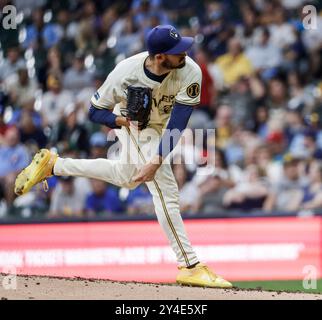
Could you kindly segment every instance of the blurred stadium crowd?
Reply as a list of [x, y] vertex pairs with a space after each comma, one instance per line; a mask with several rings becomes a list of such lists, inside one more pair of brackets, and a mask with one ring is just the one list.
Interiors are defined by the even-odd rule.
[[[118, 61], [145, 49], [144, 38], [149, 30], [159, 24], [171, 24], [176, 26], [183, 35], [195, 36], [195, 44], [189, 54], [200, 65], [203, 75], [201, 105], [193, 112], [189, 128], [215, 129], [215, 136], [208, 137], [210, 148], [204, 150], [192, 149], [208, 159], [206, 166], [197, 161], [172, 165], [180, 190], [182, 212], [189, 214], [221, 214], [235, 210], [248, 213], [252, 210], [274, 212], [322, 209], [322, 14], [320, 1], [286, 0], [203, 1], [195, 0], [142, 0], [124, 1], [102, 0], [27, 0], [5, 1], [1, 0], [0, 9], [9, 3], [17, 7], [17, 30], [1, 28], [0, 35], [0, 217], [13, 216], [107, 216], [114, 214], [153, 215], [152, 199], [144, 185], [132, 191], [117, 188], [100, 181], [66, 177], [60, 178], [53, 177], [49, 181], [50, 190], [46, 193], [40, 187], [22, 197], [15, 198], [13, 187], [15, 177], [40, 147], [55, 148], [64, 157], [96, 158], [105, 157], [110, 146], [105, 139], [109, 129], [95, 125], [87, 119], [90, 98]], [[318, 9], [317, 28], [308, 30], [303, 27], [303, 7], [311, 3]], [[185, 148], [192, 148], [194, 139], [184, 139]]]

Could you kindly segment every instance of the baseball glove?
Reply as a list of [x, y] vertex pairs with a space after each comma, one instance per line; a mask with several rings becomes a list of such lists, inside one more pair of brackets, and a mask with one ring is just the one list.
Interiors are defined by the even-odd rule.
[[152, 89], [145, 87], [141, 87], [127, 86], [127, 104], [126, 108], [122, 108], [121, 111], [122, 116], [126, 117], [131, 121], [137, 122], [139, 130], [142, 130], [146, 128], [150, 119], [150, 115], [152, 107]]

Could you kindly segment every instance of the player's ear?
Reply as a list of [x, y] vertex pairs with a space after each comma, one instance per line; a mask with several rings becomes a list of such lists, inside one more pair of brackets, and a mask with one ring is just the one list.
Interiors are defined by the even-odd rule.
[[162, 62], [164, 59], [165, 55], [163, 54], [157, 54], [156, 53], [155, 58], [158, 62]]

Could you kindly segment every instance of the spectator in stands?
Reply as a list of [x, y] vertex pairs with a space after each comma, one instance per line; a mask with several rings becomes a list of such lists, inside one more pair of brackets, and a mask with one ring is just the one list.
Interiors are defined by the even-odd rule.
[[264, 0], [260, 9], [260, 14], [259, 18], [261, 26], [262, 25], [270, 25], [274, 23], [275, 23], [276, 18], [276, 12], [279, 10], [281, 10], [281, 7], [278, 2], [280, 2], [275, 0], [272, 1]]
[[240, 139], [240, 143], [243, 148], [244, 156], [242, 165], [244, 170], [245, 169], [251, 165], [256, 165], [256, 161], [257, 151], [259, 147], [262, 143], [260, 139], [254, 134], [250, 131], [243, 131]]
[[174, 175], [177, 182], [179, 191], [180, 211], [183, 213], [191, 212], [192, 207], [195, 205], [196, 189], [195, 184], [192, 183], [188, 181], [189, 175], [188, 171], [184, 162], [183, 158], [182, 157], [180, 162], [177, 158], [175, 162], [172, 166]]
[[288, 103], [288, 107], [294, 110], [298, 110], [304, 115], [311, 113], [313, 109], [315, 102], [312, 85], [306, 85], [305, 82], [304, 75], [298, 71], [294, 70], [288, 73], [287, 80], [287, 84], [289, 89], [290, 99]]
[[201, 26], [201, 33], [203, 34], [204, 38], [203, 44], [207, 52], [216, 59], [218, 57], [224, 55], [227, 51], [227, 44], [234, 32], [232, 27], [227, 16], [225, 16], [224, 8], [222, 3], [215, 1], [206, 4], [205, 16], [206, 24]]
[[284, 62], [282, 68], [287, 72], [295, 70], [297, 70], [301, 72], [307, 72], [309, 69], [308, 59], [307, 54], [307, 50], [305, 47], [302, 39], [300, 30], [294, 30], [295, 38], [295, 42], [286, 47], [283, 51]]
[[77, 111], [76, 107], [74, 103], [69, 104], [65, 105], [62, 116], [60, 121], [53, 126], [51, 137], [51, 144], [58, 147], [60, 153], [69, 150], [74, 150], [81, 153], [81, 155], [86, 156], [89, 154], [89, 140], [87, 128], [82, 125], [77, 123]]
[[97, 20], [95, 2], [90, 0], [85, 2], [82, 9], [82, 14], [81, 18], [79, 22], [78, 29], [75, 40], [76, 45], [77, 49], [87, 54], [88, 53], [95, 52], [99, 44], [96, 29], [96, 25]]
[[101, 18], [100, 24], [98, 27], [98, 34], [100, 39], [104, 39], [104, 40], [97, 49], [98, 49], [98, 52], [102, 52], [103, 50], [107, 48], [107, 43], [106, 38], [105, 40], [106, 35], [113, 36], [115, 31], [115, 29], [122, 29], [118, 26], [124, 22], [122, 18], [119, 14], [117, 8], [117, 6], [113, 5], [107, 7], [100, 18]]
[[40, 38], [42, 42], [47, 49], [53, 46], [58, 43], [62, 36], [61, 31], [59, 27], [56, 23], [44, 23], [44, 12], [43, 8], [36, 8], [32, 13], [32, 24], [26, 27], [26, 36], [23, 43], [23, 48], [36, 48], [38, 42]]
[[265, 205], [265, 209], [269, 211], [273, 210], [282, 212], [284, 211], [289, 212], [294, 211], [298, 209], [303, 197], [303, 189], [306, 185], [307, 181], [305, 176], [301, 174], [301, 163], [300, 159], [296, 158], [290, 154], [286, 154], [283, 159], [283, 174], [275, 185], [273, 185], [269, 196]]
[[263, 174], [256, 165], [251, 165], [246, 168], [243, 180], [238, 183], [235, 187], [227, 191], [224, 196], [223, 201], [224, 206], [231, 209], [237, 209], [245, 211], [256, 209], [264, 209], [265, 205], [265, 201], [269, 193], [268, 185], [263, 178]]
[[290, 146], [291, 150], [295, 148], [291, 144], [296, 145], [298, 144], [296, 140], [305, 130], [306, 129], [306, 125], [304, 121], [304, 117], [302, 115], [301, 109], [299, 108], [294, 109], [288, 108], [286, 111], [285, 121], [284, 126], [284, 133], [287, 141], [287, 145]]
[[167, 15], [160, 5], [162, 1], [150, 0], [135, 0], [132, 4], [134, 22], [137, 27], [142, 30], [147, 27], [151, 27], [146, 25], [148, 21], [149, 21], [152, 16], [156, 16], [159, 20], [159, 24], [171, 24], [169, 15]]
[[38, 8], [43, 6], [45, 2], [45, 0], [15, 0], [14, 4], [15, 4], [18, 13], [19, 12], [23, 12], [26, 17], [29, 17], [34, 10]]
[[[322, 35], [320, 31], [321, 29], [322, 23], [322, 19], [321, 15], [317, 15], [316, 19], [317, 25], [316, 23], [316, 28], [311, 28], [302, 30], [302, 38], [305, 46], [308, 50], [310, 53], [317, 52], [321, 49]], [[299, 12], [302, 16], [298, 17], [301, 19], [299, 19], [302, 25], [303, 18], [305, 17], [305, 12], [304, 14], [303, 10], [299, 10]]]
[[308, 73], [315, 78], [319, 78], [321, 74], [322, 66], [321, 51], [322, 53], [322, 34], [320, 31], [322, 27], [322, 19], [321, 14], [316, 17], [317, 24], [316, 28], [312, 28], [306, 29], [302, 31], [302, 40], [304, 44], [307, 51], [309, 64], [309, 68]]
[[28, 73], [26, 66], [20, 66], [17, 71], [17, 75], [11, 79], [10, 83], [7, 83], [7, 87], [10, 95], [11, 102], [15, 107], [20, 108], [22, 107], [31, 100], [35, 99], [35, 94], [38, 87], [37, 80], [34, 78], [29, 78]]
[[235, 38], [231, 38], [228, 43], [228, 52], [218, 58], [215, 62], [221, 71], [222, 72], [225, 85], [229, 87], [235, 83], [240, 77], [245, 76], [249, 76], [253, 73], [253, 68], [250, 61], [244, 53], [239, 39]]
[[67, 177], [61, 176], [59, 180], [58, 184], [53, 192], [50, 207], [50, 217], [65, 216], [84, 216], [84, 211], [86, 196], [90, 189], [88, 186], [88, 182], [87, 179], [79, 178]]
[[281, 175], [283, 175], [283, 170], [281, 162], [279, 159], [274, 159], [273, 156], [271, 149], [267, 144], [263, 143], [262, 143], [255, 148], [255, 162], [254, 162], [258, 167], [259, 169], [267, 179], [269, 184], [273, 184], [277, 183], [280, 178]]
[[297, 132], [297, 134], [295, 135], [289, 148], [289, 151], [293, 154], [304, 159], [310, 159], [314, 157], [315, 158], [322, 159], [322, 151], [316, 141], [317, 135], [317, 131], [312, 128], [308, 127], [304, 127], [302, 131]]
[[263, 72], [268, 69], [279, 67], [283, 62], [283, 58], [281, 49], [275, 45], [270, 42], [270, 33], [268, 28], [264, 28], [261, 33], [259, 42], [249, 46], [246, 51], [246, 55], [250, 61], [255, 70], [259, 72]]
[[[269, 80], [268, 87], [267, 104], [270, 110], [271, 114], [279, 112], [280, 113], [282, 113], [287, 106], [288, 93], [286, 88], [286, 84], [284, 80], [280, 77], [275, 77]], [[284, 117], [284, 112], [283, 115]]]
[[190, 125], [189, 129], [185, 129], [183, 133], [179, 142], [172, 152], [171, 156], [173, 163], [184, 163], [189, 175], [194, 173], [199, 165], [203, 165], [203, 151], [204, 145], [201, 145], [201, 143], [194, 143], [204, 137], [200, 135], [201, 131], [195, 132], [193, 130], [193, 125]]
[[196, 200], [194, 197], [191, 211], [196, 213], [211, 214], [222, 214], [223, 206], [223, 199], [225, 194], [230, 188], [234, 187], [234, 183], [231, 178], [224, 152], [217, 147], [214, 151], [210, 151], [208, 157], [208, 162], [206, 166], [198, 168], [195, 176], [192, 181], [192, 184], [196, 187], [195, 194], [198, 195]]
[[282, 131], [278, 130], [272, 130], [267, 136], [265, 141], [271, 152], [274, 161], [282, 161], [287, 145], [285, 136]]
[[93, 134], [92, 134], [89, 141], [90, 145], [90, 158], [94, 158], [92, 159], [99, 158], [106, 158], [108, 145], [107, 143], [107, 139], [106, 135], [102, 132], [97, 132]]
[[307, 159], [313, 158], [318, 159], [322, 159], [322, 149], [318, 146], [316, 141], [317, 135], [316, 131], [314, 129], [308, 128], [304, 131], [303, 136], [303, 154], [304, 158], [309, 158]]
[[249, 79], [245, 77], [240, 77], [235, 83], [235, 84], [231, 86], [230, 91], [226, 98], [227, 103], [231, 106], [233, 110], [232, 121], [235, 125], [244, 126], [247, 128], [252, 128], [254, 125], [254, 119], [253, 115], [255, 112], [255, 108], [256, 104], [254, 95], [251, 89], [251, 85]]
[[252, 148], [254, 148], [254, 146], [259, 144], [259, 139], [253, 132], [245, 130], [241, 127], [235, 127], [229, 140], [226, 145], [223, 149], [225, 153], [226, 158], [229, 165], [234, 165], [241, 166], [244, 170], [244, 164], [246, 157], [247, 152]]
[[36, 152], [41, 148], [45, 148], [47, 144], [47, 138], [43, 131], [43, 129], [35, 124], [32, 113], [27, 110], [21, 111], [21, 115], [19, 123], [19, 129], [21, 142], [30, 148], [31, 153], [35, 153]]
[[123, 54], [128, 57], [137, 53], [141, 52], [143, 47], [141, 39], [142, 35], [140, 31], [134, 23], [133, 17], [129, 13], [124, 19], [123, 27], [119, 35], [116, 39], [116, 44], [114, 49], [117, 54]]
[[36, 111], [35, 110], [35, 99], [32, 98], [32, 99], [25, 101], [21, 108], [14, 108], [10, 118], [8, 119], [7, 120], [8, 125], [19, 126], [19, 124], [21, 120], [22, 114], [25, 112], [30, 113], [31, 116], [35, 126], [37, 127], [41, 127], [42, 125], [42, 121], [43, 121], [40, 113]]
[[81, 52], [76, 52], [72, 67], [66, 70], [65, 74], [64, 72], [63, 87], [66, 89], [72, 91], [75, 96], [80, 90], [84, 88], [89, 87], [92, 85], [92, 75], [85, 67], [84, 61], [85, 57], [83, 53]]
[[269, 112], [268, 108], [264, 105], [260, 105], [256, 107], [255, 112], [254, 127], [253, 129], [256, 133], [263, 141], [266, 140], [269, 130], [268, 124]]
[[274, 22], [270, 25], [271, 41], [272, 45], [273, 45], [282, 49], [284, 49], [288, 47], [293, 44], [296, 40], [296, 36], [294, 28], [291, 24], [287, 22], [286, 18], [286, 13], [283, 7], [280, 6], [275, 8]]
[[25, 65], [25, 61], [21, 58], [20, 53], [20, 48], [18, 47], [9, 47], [7, 51], [7, 56], [2, 62], [0, 65], [0, 82], [17, 73], [18, 69], [24, 67]]
[[216, 145], [220, 148], [221, 148], [225, 149], [229, 140], [231, 137], [234, 129], [233, 128], [233, 124], [232, 120], [233, 116], [233, 109], [228, 105], [221, 105], [218, 109], [217, 114], [215, 119], [216, 137]]
[[220, 180], [228, 178], [226, 177], [222, 177], [216, 173], [212, 175], [208, 176], [206, 180], [198, 186], [198, 199], [197, 203], [195, 202], [191, 212], [197, 213], [208, 214], [212, 215], [222, 214], [223, 204], [223, 196], [226, 192], [226, 188], [223, 188]]
[[259, 36], [262, 29], [259, 23], [259, 12], [257, 8], [253, 6], [248, 2], [242, 2], [240, 6], [242, 17], [242, 23], [236, 26], [236, 36], [241, 39], [242, 45], [246, 48], [255, 45], [258, 41]]
[[12, 205], [13, 201], [15, 197], [14, 192], [14, 183], [17, 175], [23, 168], [27, 166], [30, 160], [29, 155], [25, 146], [21, 144], [18, 129], [14, 127], [10, 127], [6, 132], [4, 138], [4, 144], [0, 146], [0, 187], [9, 206]]
[[314, 161], [310, 163], [309, 170], [309, 180], [307, 185], [302, 188], [302, 197], [299, 209], [309, 210], [320, 209], [322, 208], [322, 161]]
[[144, 184], [140, 184], [136, 189], [130, 190], [130, 191], [126, 200], [127, 208], [127, 213], [130, 215], [153, 215], [154, 213], [154, 209], [152, 197], [146, 185]]
[[[52, 46], [48, 51], [46, 59], [47, 59], [46, 64], [47, 62], [46, 71], [46, 82], [47, 80], [48, 75], [52, 74], [55, 75], [60, 75], [63, 71], [64, 66], [62, 61], [63, 61], [62, 55], [61, 52], [57, 46]], [[51, 89], [48, 87], [48, 83], [46, 83], [46, 84], [47, 91]]]
[[125, 209], [124, 204], [120, 199], [119, 195], [120, 189], [112, 185], [110, 185], [103, 181], [91, 179], [91, 183], [93, 191], [88, 195], [86, 199], [85, 209], [87, 216], [103, 216], [117, 214], [125, 213], [126, 209]]
[[73, 18], [73, 13], [66, 8], [59, 9], [57, 13], [57, 20], [59, 32], [61, 34], [61, 38], [57, 46], [57, 47], [62, 54], [62, 65], [67, 66], [71, 65], [74, 58], [75, 53], [76, 49], [76, 45], [74, 40], [77, 35], [78, 29], [78, 21]]
[[61, 75], [57, 73], [50, 73], [47, 78], [47, 86], [49, 90], [43, 96], [41, 104], [41, 113], [44, 121], [43, 125], [52, 127], [59, 122], [62, 118], [67, 105], [73, 102], [73, 95], [69, 90], [63, 89]]
[[201, 99], [200, 104], [197, 110], [192, 114], [192, 118], [195, 115], [196, 111], [201, 112], [207, 113], [209, 119], [206, 120], [208, 121], [215, 116], [215, 104], [217, 92], [215, 83], [208, 69], [209, 58], [204, 50], [198, 50], [195, 54], [195, 60], [201, 68], [202, 74]]

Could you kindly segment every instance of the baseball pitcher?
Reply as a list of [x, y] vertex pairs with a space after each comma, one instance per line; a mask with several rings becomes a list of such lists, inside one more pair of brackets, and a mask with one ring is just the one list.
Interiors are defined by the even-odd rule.
[[[78, 159], [62, 158], [46, 149], [41, 149], [34, 157], [30, 165], [23, 170], [17, 177], [15, 185], [15, 194], [20, 195], [25, 194], [35, 185], [53, 175], [60, 176], [80, 176], [102, 180], [115, 185], [132, 189], [145, 182], [152, 195], [157, 217], [177, 257], [179, 272], [176, 279], [178, 284], [226, 288], [233, 287], [230, 283], [214, 273], [205, 265], [200, 263], [188, 239], [180, 213], [178, 187], [173, 174], [168, 156], [174, 148], [187, 124], [194, 107], [200, 103], [201, 72], [199, 67], [186, 53], [193, 43], [193, 37], [181, 37], [172, 25], [154, 27], [147, 36], [147, 52], [143, 52], [121, 61], [108, 76], [103, 84], [90, 100], [89, 120], [114, 129], [122, 145], [120, 160], [102, 159]], [[170, 136], [174, 128], [179, 134]]]

